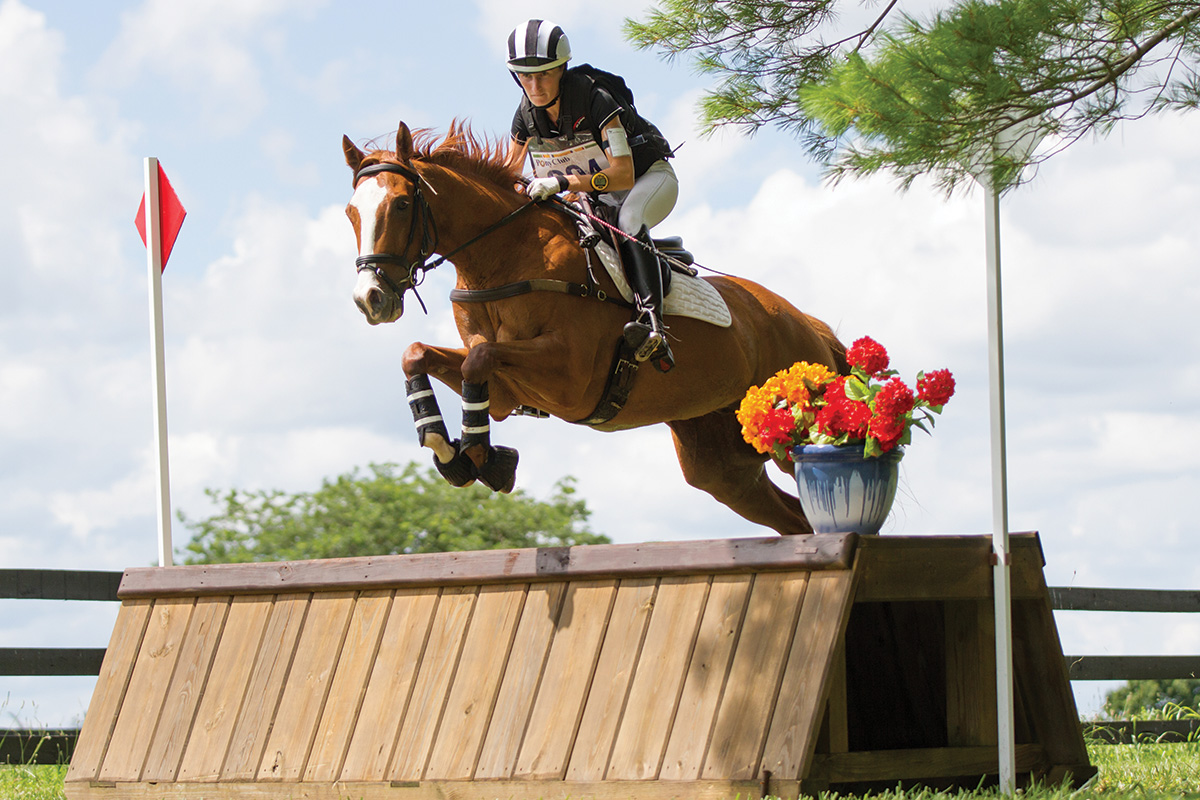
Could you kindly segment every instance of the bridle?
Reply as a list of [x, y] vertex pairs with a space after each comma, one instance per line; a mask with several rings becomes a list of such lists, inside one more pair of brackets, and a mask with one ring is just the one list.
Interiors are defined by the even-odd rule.
[[[404, 255], [373, 253], [356, 258], [357, 271], [370, 270], [400, 298], [410, 288], [427, 315], [427, 308], [415, 289], [423, 280], [426, 272], [435, 268], [473, 244], [513, 221], [524, 212], [537, 206], [535, 200], [525, 203], [462, 244], [432, 261], [427, 260], [435, 253], [438, 242], [437, 230], [431, 209], [423, 193], [422, 185], [428, 186], [431, 191], [436, 192], [420, 174], [407, 165], [394, 162], [383, 162], [360, 168], [355, 174], [354, 183], [356, 187], [362, 178], [381, 173], [399, 174], [413, 183], [415, 206], [406, 243], [403, 252], [408, 253], [416, 239], [419, 217], [421, 244], [417, 258], [410, 262]], [[407, 275], [398, 282], [394, 281], [380, 268], [379, 264], [399, 264], [407, 270]]]
[[[355, 174], [354, 183], [356, 187], [362, 178], [382, 173], [397, 174], [411, 181], [413, 185], [414, 206], [407, 240], [401, 255], [382, 253], [372, 253], [356, 257], [357, 272], [370, 271], [398, 297], [402, 297], [405, 291], [412, 289], [423, 310], [429, 313], [415, 288], [423, 281], [426, 272], [444, 261], [445, 257], [431, 264], [427, 261], [436, 249], [438, 238], [436, 226], [431, 210], [422, 190], [424, 179], [414, 170], [400, 163], [384, 162], [360, 168]], [[380, 266], [382, 264], [397, 264], [406, 269], [407, 275], [398, 283], [392, 280]], [[420, 245], [417, 257], [410, 261], [406, 257], [418, 236], [418, 224], [420, 229]]]

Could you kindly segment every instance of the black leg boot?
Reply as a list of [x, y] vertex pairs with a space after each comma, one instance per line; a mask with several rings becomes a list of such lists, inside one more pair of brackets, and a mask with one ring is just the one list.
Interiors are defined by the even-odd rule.
[[661, 268], [657, 255], [653, 249], [647, 227], [643, 227], [638, 233], [636, 242], [621, 240], [621, 253], [627, 277], [635, 294], [635, 301], [639, 311], [639, 317], [625, 325], [624, 334], [626, 341], [636, 349], [635, 357], [638, 362], [652, 361], [661, 372], [668, 372], [674, 365], [674, 359], [665, 335], [665, 327], [662, 320], [663, 288]]

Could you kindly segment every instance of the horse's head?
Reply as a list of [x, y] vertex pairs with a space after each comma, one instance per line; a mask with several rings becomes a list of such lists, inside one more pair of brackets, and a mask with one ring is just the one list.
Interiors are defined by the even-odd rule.
[[354, 292], [355, 303], [372, 325], [396, 321], [403, 313], [404, 294], [420, 282], [426, 260], [436, 245], [436, 234], [431, 213], [422, 190], [423, 180], [412, 166], [413, 142], [409, 129], [402, 122], [398, 130], [395, 154], [377, 150], [367, 155], [344, 136], [343, 145], [346, 161], [354, 173], [354, 193], [346, 209], [358, 241], [359, 254], [357, 259], [358, 277]]

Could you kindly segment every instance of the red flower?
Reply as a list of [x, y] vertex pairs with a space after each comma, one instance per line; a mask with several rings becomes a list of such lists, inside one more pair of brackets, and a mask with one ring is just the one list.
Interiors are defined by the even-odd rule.
[[869, 375], [874, 375], [888, 368], [889, 358], [884, 347], [869, 337], [862, 337], [853, 343], [847, 353], [847, 359], [850, 365], [858, 368]]
[[917, 380], [917, 389], [919, 398], [932, 406], [944, 406], [954, 394], [956, 384], [949, 370], [943, 369], [924, 374]]
[[899, 378], [893, 377], [881, 387], [876, 397], [875, 406], [876, 414], [883, 417], [898, 418], [908, 414], [914, 408], [914, 399], [911, 389]]
[[905, 431], [904, 419], [876, 415], [869, 421], [869, 435], [878, 441], [882, 452], [887, 452], [894, 448]]
[[795, 429], [795, 419], [792, 412], [789, 408], [774, 408], [769, 411], [762, 423], [760, 433], [760, 440], [769, 447], [778, 444], [788, 444]]
[[870, 408], [864, 402], [848, 400], [842, 393], [840, 400], [834, 399], [817, 413], [817, 425], [821, 433], [836, 438], [847, 433], [851, 439], [864, 439], [867, 434], [868, 424], [871, 418]]

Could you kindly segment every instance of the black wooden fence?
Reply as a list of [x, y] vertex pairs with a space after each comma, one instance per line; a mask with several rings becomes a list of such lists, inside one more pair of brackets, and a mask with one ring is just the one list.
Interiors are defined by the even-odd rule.
[[[0, 569], [0, 599], [88, 600], [95, 601], [117, 601], [117, 591], [123, 572], [51, 570]], [[0, 676], [89, 676], [99, 675], [105, 648], [22, 648], [0, 647]], [[29, 763], [54, 764], [69, 761], [79, 730], [8, 729], [0, 728], [0, 763]]]
[[[0, 599], [29, 599], [115, 601], [123, 572], [50, 570], [0, 569]], [[1054, 610], [1187, 613], [1200, 611], [1200, 591], [1187, 591], [1050, 587]], [[1066, 655], [1070, 678], [1077, 681], [1197, 678], [1200, 674], [1200, 656], [1114, 656]], [[105, 648], [0, 648], [0, 675], [21, 676], [99, 675]], [[0, 763], [66, 763], [73, 750], [79, 730], [0, 729]], [[1128, 721], [1085, 723], [1085, 729], [1095, 737], [1112, 742], [1145, 741], [1182, 741], [1200, 735], [1200, 719], [1171, 721]]]
[[[1200, 591], [1050, 587], [1053, 608], [1058, 611], [1092, 611], [1170, 613], [1200, 613]], [[1125, 680], [1167, 680], [1200, 678], [1200, 655], [1182, 656], [1122, 656], [1066, 655], [1070, 679], [1074, 681]], [[1200, 719], [1150, 720], [1085, 723], [1085, 731], [1096, 738], [1115, 743], [1138, 741], [1178, 742], [1200, 737]]]

